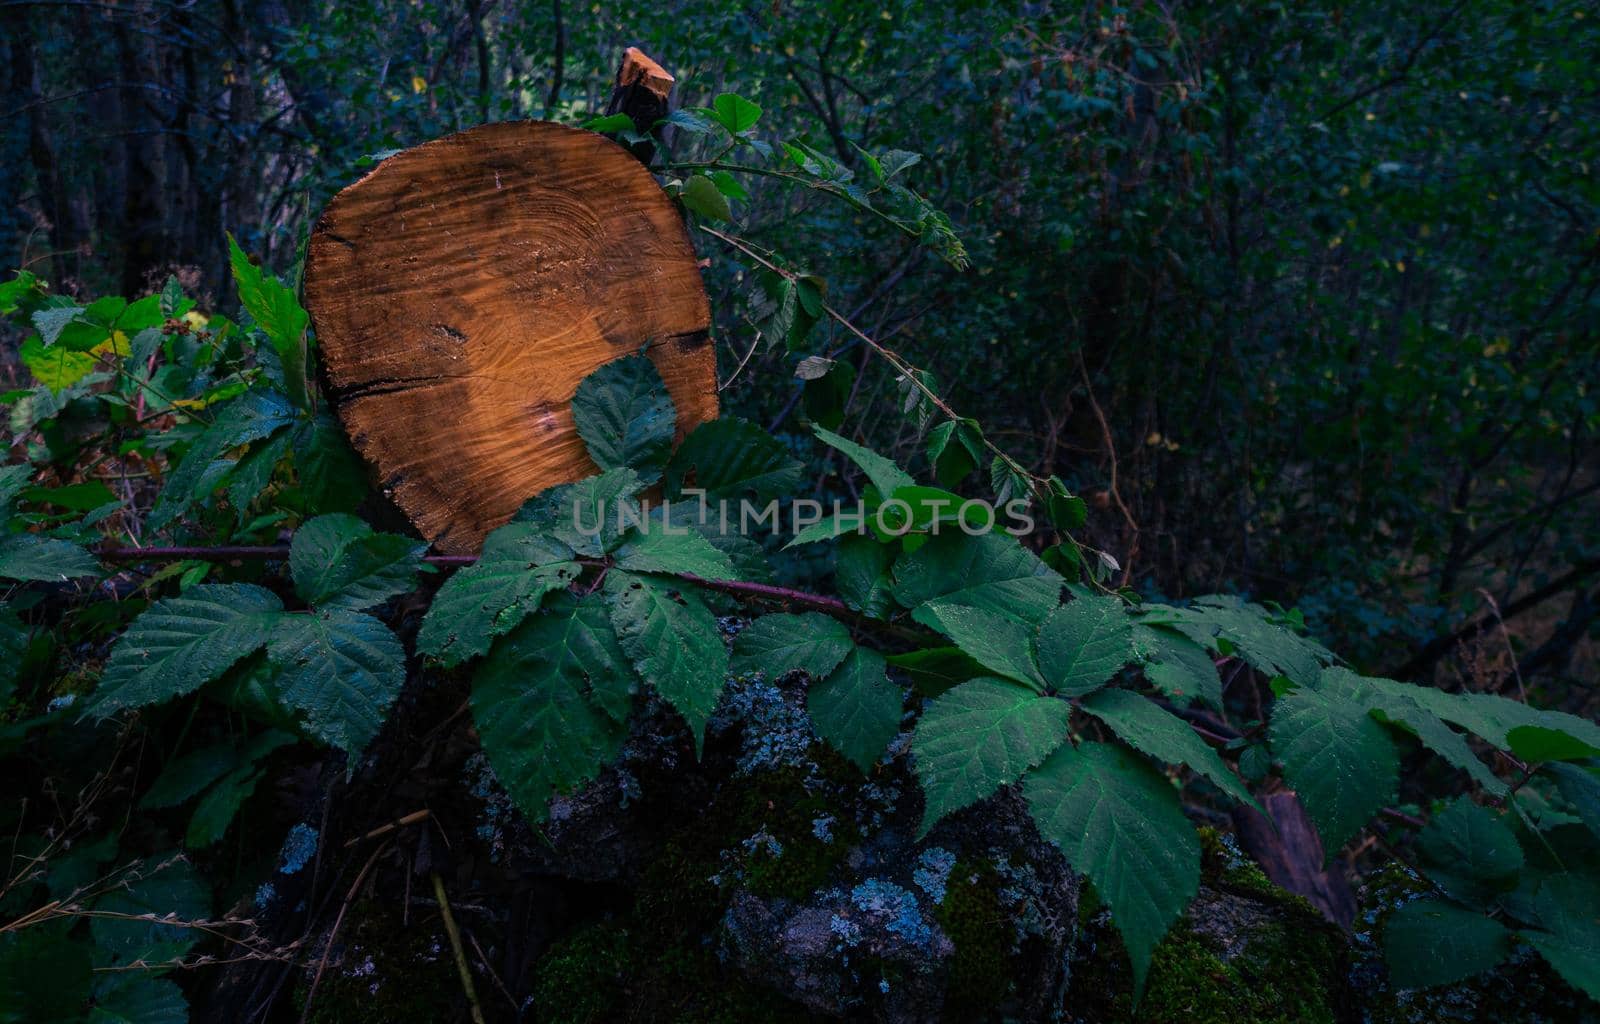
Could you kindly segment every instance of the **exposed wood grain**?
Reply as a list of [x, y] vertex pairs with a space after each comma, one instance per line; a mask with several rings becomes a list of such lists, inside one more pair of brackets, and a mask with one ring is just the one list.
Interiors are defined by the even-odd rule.
[[339, 414], [356, 447], [378, 468], [382, 484], [425, 536], [446, 553], [475, 552], [483, 537], [537, 491], [596, 471], [574, 429], [569, 402], [580, 381], [595, 368], [645, 345], [677, 406], [679, 437], [717, 412], [714, 351], [709, 342], [709, 306], [685, 227], [675, 207], [642, 165], [615, 144], [593, 133], [542, 121], [484, 125], [395, 154], [328, 204], [310, 240], [304, 290]]
[[[636, 47], [628, 47], [619, 68], [606, 112], [610, 114], [623, 113], [631, 118], [638, 133], [649, 136], [658, 120], [667, 116], [670, 109], [670, 97], [676, 78]], [[631, 144], [629, 151], [647, 166], [654, 156], [654, 143], [648, 139]]]

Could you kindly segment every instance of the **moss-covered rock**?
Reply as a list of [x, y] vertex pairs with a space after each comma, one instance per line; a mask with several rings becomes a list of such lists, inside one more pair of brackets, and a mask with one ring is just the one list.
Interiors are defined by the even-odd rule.
[[414, 915], [408, 925], [394, 909], [372, 900], [355, 904], [349, 911], [329, 961], [313, 994], [311, 990], [315, 969], [306, 975], [297, 992], [297, 1002], [303, 1008], [309, 997], [310, 1005], [306, 1019], [313, 1024], [386, 1024], [408, 1020], [452, 1020], [466, 1016], [465, 1000], [447, 940], [436, 919], [431, 923]]

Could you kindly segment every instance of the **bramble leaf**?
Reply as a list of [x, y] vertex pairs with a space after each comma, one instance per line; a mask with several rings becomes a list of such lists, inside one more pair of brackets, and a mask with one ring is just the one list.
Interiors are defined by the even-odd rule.
[[656, 366], [645, 356], [628, 356], [602, 365], [580, 383], [570, 405], [576, 428], [592, 459], [602, 470], [632, 468], [644, 484], [651, 484], [658, 480], [670, 456], [677, 414]]
[[1122, 740], [1135, 749], [1164, 762], [1184, 765], [1206, 778], [1236, 800], [1260, 811], [1249, 791], [1212, 748], [1208, 746], [1188, 724], [1141, 695], [1123, 689], [1105, 689], [1086, 697], [1081, 704], [1082, 709], [1104, 722]]
[[816, 681], [831, 673], [851, 652], [854, 646], [847, 628], [835, 619], [817, 612], [800, 614], [777, 613], [765, 615], [750, 622], [735, 638], [732, 665], [734, 673], [743, 674], [762, 672], [771, 681], [794, 671], [804, 671]]
[[990, 796], [1003, 785], [1014, 783], [1066, 740], [1071, 707], [1065, 701], [1044, 697], [1019, 684], [985, 676], [954, 687], [930, 703], [915, 727], [912, 742], [916, 773], [924, 791], [925, 808], [921, 829], [924, 834], [939, 818]]
[[451, 667], [487, 653], [494, 638], [509, 631], [536, 608], [545, 595], [564, 588], [580, 574], [580, 566], [574, 561], [569, 547], [545, 535], [540, 525], [514, 522], [489, 534], [478, 562], [460, 570], [438, 590], [418, 633], [417, 650]]
[[405, 653], [398, 639], [380, 620], [344, 607], [330, 607], [307, 614], [283, 615], [279, 620], [268, 643], [268, 657], [277, 668], [276, 688], [282, 702], [305, 713], [306, 731], [324, 742], [349, 752], [354, 760], [375, 737], [405, 681]]
[[705, 726], [717, 704], [728, 674], [728, 656], [714, 617], [690, 585], [613, 570], [606, 576], [605, 588], [618, 641], [640, 675], [683, 715], [690, 727], [698, 755], [703, 739]]
[[808, 692], [807, 708], [818, 735], [839, 750], [864, 772], [868, 771], [898, 732], [902, 715], [903, 697], [901, 690], [887, 679], [885, 660], [878, 652], [855, 646], [838, 667], [825, 677], [813, 683]]
[[1096, 595], [1077, 598], [1055, 609], [1040, 626], [1038, 641], [1038, 658], [1043, 678], [1056, 692], [1069, 696], [1077, 696], [1094, 691], [1114, 677], [1119, 670], [1133, 658], [1131, 621], [1122, 602], [1114, 597]]
[[1396, 987], [1404, 989], [1429, 987], [1457, 982], [1481, 973], [1502, 961], [1511, 951], [1510, 933], [1499, 923], [1481, 914], [1440, 900], [1420, 899], [1406, 904], [1392, 913], [1384, 928], [1384, 950], [1392, 981]]
[[1329, 857], [1395, 796], [1399, 765], [1395, 747], [1381, 725], [1368, 714], [1367, 705], [1360, 692], [1348, 693], [1334, 688], [1314, 689], [1303, 686], [1278, 699], [1272, 709], [1268, 733], [1273, 754], [1282, 764], [1286, 781], [1296, 790], [1320, 833]]
[[718, 548], [704, 536], [688, 528], [679, 528], [683, 532], [668, 532], [667, 524], [653, 519], [644, 532], [632, 532], [614, 552], [617, 567], [631, 571], [691, 575], [706, 579], [735, 580], [740, 578], [729, 555]]
[[1200, 872], [1200, 847], [1192, 825], [1183, 814], [1173, 787], [1148, 762], [1113, 744], [1087, 742], [1078, 747], [1062, 746], [1026, 778], [1023, 787], [1030, 811], [1043, 836], [1058, 845], [1071, 867], [1087, 876], [1107, 906], [1129, 952], [1134, 972], [1136, 997], [1142, 990], [1153, 949], [1197, 892]]
[[367, 609], [413, 589], [427, 543], [398, 535], [376, 532], [361, 519], [343, 514], [329, 514], [308, 520], [293, 534], [289, 565], [297, 592], [304, 601], [316, 607], [339, 607], [358, 611]]
[[1045, 692], [1045, 683], [1034, 660], [1032, 632], [1029, 624], [1010, 616], [964, 605], [932, 601], [921, 605], [913, 615], [916, 620], [945, 634], [963, 651], [994, 674], [1023, 684], [1041, 693]]
[[[695, 488], [704, 491], [708, 502], [750, 494], [762, 499], [789, 494], [801, 484], [804, 468], [782, 443], [758, 426], [736, 418], [726, 417], [704, 423], [691, 432], [673, 455], [666, 468], [665, 489], [676, 499], [685, 493], [685, 483], [692, 470]], [[708, 517], [717, 521], [720, 510], [713, 504], [707, 511]]]

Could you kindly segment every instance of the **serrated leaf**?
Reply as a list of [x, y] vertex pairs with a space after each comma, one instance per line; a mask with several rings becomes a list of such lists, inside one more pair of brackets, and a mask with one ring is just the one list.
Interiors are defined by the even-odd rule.
[[82, 546], [68, 541], [27, 533], [0, 537], [0, 577], [22, 581], [44, 581], [59, 582], [81, 577], [98, 575], [102, 570], [95, 558]]
[[931, 702], [916, 725], [912, 741], [916, 773], [924, 791], [925, 808], [921, 829], [924, 834], [939, 818], [990, 796], [1002, 786], [1018, 781], [1029, 768], [1038, 764], [1066, 740], [1071, 707], [1064, 701], [1044, 697], [1016, 683], [985, 677], [960, 684]]
[[138, 972], [101, 975], [95, 987], [94, 1003], [87, 1020], [88, 1024], [189, 1024], [189, 1007], [182, 990], [172, 979], [151, 976]]
[[644, 484], [632, 468], [618, 468], [571, 483], [550, 488], [525, 503], [512, 520], [512, 525], [530, 524], [568, 545], [576, 554], [597, 557], [612, 549], [631, 527], [643, 522], [644, 518], [634, 497]]
[[688, 722], [699, 754], [706, 725], [717, 704], [727, 677], [729, 659], [713, 616], [690, 585], [612, 570], [606, 577], [605, 588], [611, 603], [611, 616], [618, 640], [639, 675], [658, 691]]
[[600, 366], [580, 383], [570, 405], [577, 430], [594, 462], [603, 470], [631, 467], [645, 485], [658, 481], [670, 456], [677, 414], [655, 365], [644, 356], [628, 356]]
[[994, 674], [1022, 683], [1040, 693], [1044, 692], [1045, 683], [1034, 662], [1032, 630], [1029, 624], [1014, 617], [964, 605], [932, 601], [919, 606], [913, 616], [915, 620], [946, 635], [962, 650]]
[[4, 523], [12, 514], [14, 502], [30, 484], [33, 467], [25, 462], [17, 465], [0, 466], [0, 523]]
[[310, 511], [320, 513], [353, 512], [369, 491], [367, 467], [351, 446], [335, 420], [326, 413], [319, 413], [310, 421], [300, 423], [291, 435], [297, 479]]
[[1197, 892], [1200, 872], [1200, 847], [1193, 827], [1181, 811], [1174, 788], [1144, 760], [1113, 744], [1087, 742], [1078, 747], [1064, 746], [1025, 778], [1024, 795], [1042, 836], [1058, 845], [1071, 867], [1087, 876], [1108, 908], [1129, 952], [1134, 972], [1136, 997], [1142, 990], [1153, 949]]
[[291, 545], [290, 568], [297, 594], [306, 602], [317, 607], [338, 607], [358, 611], [367, 609], [413, 589], [427, 543], [398, 535], [376, 532], [364, 521], [351, 515], [331, 514], [307, 520], [294, 534]]
[[1081, 703], [1082, 709], [1104, 722], [1125, 743], [1139, 751], [1164, 762], [1184, 765], [1206, 778], [1236, 800], [1260, 811], [1249, 791], [1220, 758], [1187, 723], [1139, 694], [1119, 689], [1105, 689], [1086, 697]]
[[180, 923], [208, 919], [211, 907], [210, 892], [188, 862], [178, 855], [148, 858], [127, 876], [126, 883], [113, 888], [93, 905], [98, 914], [90, 920], [90, 930], [107, 966], [126, 966], [142, 960], [155, 966], [184, 954], [206, 934]]
[[1508, 788], [1473, 751], [1462, 734], [1456, 732], [1431, 712], [1402, 692], [1378, 686], [1342, 668], [1324, 669], [1320, 689], [1341, 688], [1363, 694], [1377, 720], [1395, 726], [1412, 735], [1425, 746], [1450, 764], [1464, 771], [1486, 791], [1496, 796], [1504, 796]]
[[1269, 676], [1283, 676], [1302, 686], [1316, 686], [1324, 662], [1333, 660], [1331, 654], [1319, 644], [1272, 620], [1266, 609], [1229, 598], [1211, 596], [1197, 599], [1191, 608], [1159, 608], [1170, 620], [1170, 624], [1199, 644], [1215, 650], [1217, 638], [1226, 639], [1251, 666]]
[[1420, 899], [1406, 904], [1392, 913], [1384, 928], [1384, 951], [1393, 984], [1400, 989], [1423, 988], [1453, 983], [1467, 979], [1500, 963], [1511, 951], [1510, 934], [1503, 926], [1479, 913], [1440, 900]]
[[1534, 763], [1587, 760], [1600, 755], [1600, 746], [1596, 746], [1579, 738], [1563, 728], [1538, 724], [1524, 724], [1511, 727], [1506, 734], [1506, 741], [1512, 753], [1525, 762]]
[[[684, 484], [692, 470], [694, 478], [694, 487], [705, 492], [708, 501], [752, 495], [758, 498], [784, 496], [798, 488], [803, 480], [804, 468], [782, 443], [758, 426], [736, 418], [726, 417], [704, 423], [691, 432], [673, 455], [666, 469], [666, 490], [675, 498], [684, 494]], [[719, 510], [713, 505], [709, 513], [715, 518]]]
[[242, 749], [236, 743], [221, 743], [196, 750], [170, 761], [140, 800], [138, 806], [145, 809], [159, 809], [179, 806], [198, 795], [208, 786], [241, 765], [252, 765], [277, 749], [295, 742], [295, 736], [275, 729], [269, 729], [257, 736]]
[[1557, 762], [1546, 765], [1542, 770], [1555, 778], [1560, 795], [1569, 803], [1580, 818], [1596, 837], [1600, 839], [1600, 779], [1593, 770], [1576, 765]]
[[237, 520], [242, 526], [249, 516], [251, 506], [270, 483], [276, 469], [292, 443], [293, 431], [284, 431], [276, 434], [262, 444], [256, 445], [234, 464], [226, 490], [228, 500], [235, 510]]
[[869, 771], [899, 730], [903, 706], [901, 689], [888, 681], [884, 658], [875, 651], [854, 646], [838, 667], [810, 687], [807, 698], [808, 712], [819, 736], [839, 750], [864, 772]]
[[220, 458], [232, 449], [266, 439], [294, 421], [294, 410], [280, 393], [263, 389], [249, 392], [221, 408], [215, 420], [192, 444], [188, 452], [168, 477], [147, 520], [147, 529], [159, 530], [183, 513], [190, 505], [209, 496], [210, 492], [222, 484], [233, 464], [213, 468]]
[[490, 533], [478, 562], [460, 570], [439, 588], [418, 633], [417, 650], [451, 667], [487, 653], [494, 638], [507, 632], [533, 611], [547, 594], [563, 589], [579, 575], [582, 567], [572, 560], [571, 548], [547, 536], [538, 524], [514, 523]]
[[900, 556], [893, 568], [892, 594], [902, 606], [913, 609], [927, 601], [966, 605], [1013, 616], [1029, 622], [1040, 622], [1057, 607], [1066, 581], [1008, 535], [992, 533], [972, 537], [957, 531], [935, 535], [913, 552]]
[[1329, 857], [1395, 796], [1399, 765], [1394, 746], [1382, 726], [1367, 713], [1367, 702], [1360, 693], [1300, 688], [1278, 699], [1272, 709], [1268, 733], [1273, 754], [1283, 766], [1285, 780], [1296, 790], [1319, 832]]
[[1566, 982], [1600, 1002], [1600, 888], [1593, 879], [1567, 873], [1547, 877], [1540, 885], [1532, 905], [1544, 931], [1525, 929], [1519, 934], [1537, 949]]
[[307, 731], [324, 742], [349, 752], [354, 760], [374, 738], [405, 681], [405, 653], [398, 639], [379, 619], [347, 609], [338, 607], [281, 617], [268, 643], [268, 657], [278, 670], [276, 688], [283, 702], [304, 712]]
[[834, 587], [839, 596], [851, 608], [874, 618], [883, 618], [888, 612], [892, 603], [890, 588], [893, 581], [890, 571], [895, 555], [892, 549], [870, 537], [856, 536], [842, 540], [836, 549]]
[[616, 566], [630, 571], [693, 575], [704, 579], [735, 580], [740, 578], [730, 558], [699, 533], [686, 528], [681, 532], [670, 532], [667, 524], [657, 520], [649, 523], [646, 532], [633, 532], [614, 552]]
[[835, 619], [817, 612], [799, 614], [769, 614], [753, 620], [735, 637], [732, 669], [737, 674], [763, 673], [768, 679], [775, 680], [793, 671], [804, 671], [814, 679], [821, 679], [834, 671], [853, 649], [854, 645], [848, 629]]
[[1222, 687], [1216, 666], [1208, 652], [1202, 647], [1176, 631], [1136, 622], [1133, 627], [1133, 644], [1135, 653], [1144, 658], [1143, 673], [1152, 686], [1181, 706], [1188, 706], [1197, 702], [1217, 710], [1222, 710]]
[[563, 595], [549, 607], [526, 619], [500, 642], [475, 673], [471, 704], [482, 746], [500, 782], [531, 822], [544, 821], [551, 796], [569, 793], [591, 779], [618, 754], [626, 734], [625, 723], [633, 672], [620, 651], [601, 600]]
[[1055, 609], [1040, 626], [1037, 644], [1039, 666], [1044, 679], [1057, 692], [1070, 697], [1092, 692], [1107, 682], [1134, 657], [1132, 623], [1122, 602], [1114, 597], [1094, 595], [1077, 598]]
[[910, 475], [887, 458], [865, 447], [824, 428], [818, 424], [813, 424], [812, 431], [817, 438], [845, 455], [861, 469], [881, 495], [887, 497], [902, 487], [915, 486], [915, 481]]
[[1527, 726], [1563, 733], [1585, 746], [1600, 749], [1600, 725], [1580, 717], [1562, 712], [1531, 707], [1520, 702], [1489, 694], [1469, 693], [1447, 693], [1434, 687], [1409, 684], [1378, 678], [1364, 679], [1369, 686], [1386, 694], [1406, 697], [1445, 721], [1463, 728], [1502, 750], [1511, 750], [1509, 733], [1515, 728]]
[[23, 342], [18, 351], [18, 357], [38, 382], [56, 395], [81, 382], [96, 370], [99, 362], [95, 355], [84, 351], [75, 351], [65, 346], [47, 346], [34, 337], [30, 337]]
[[1524, 862], [1523, 852], [1513, 832], [1492, 813], [1463, 796], [1458, 798], [1425, 825], [1417, 839], [1419, 853], [1429, 866], [1428, 877], [1457, 899], [1486, 903], [1496, 894], [1515, 887], [1516, 877]]
[[256, 585], [242, 584], [198, 584], [179, 596], [158, 601], [135, 619], [113, 647], [89, 713], [101, 719], [123, 709], [140, 707], [192, 692], [265, 645], [282, 612], [282, 604], [274, 594]]
[[309, 317], [292, 291], [263, 269], [253, 264], [229, 233], [228, 237], [230, 265], [241, 303], [269, 339], [284, 369], [284, 377], [296, 405], [304, 406], [305, 356], [304, 337]]

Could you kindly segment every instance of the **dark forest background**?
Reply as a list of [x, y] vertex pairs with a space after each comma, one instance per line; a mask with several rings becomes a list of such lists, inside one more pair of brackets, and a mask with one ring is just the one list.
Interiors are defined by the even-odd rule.
[[[1592, 708], [1600, 595], [1600, 12], [1581, 2], [1031, 3], [571, 3], [560, 0], [470, 0], [446, 3], [0, 0], [0, 265], [31, 269], [66, 294], [145, 294], [174, 273], [206, 308], [230, 306], [225, 230], [292, 279], [316, 211], [379, 154], [487, 120], [534, 117], [579, 122], [604, 106], [622, 47], [636, 44], [677, 74], [679, 106], [733, 90], [761, 104], [764, 135], [804, 139], [850, 166], [861, 148], [922, 152], [911, 182], [951, 216], [972, 257], [966, 273], [818, 194], [761, 181], [739, 211], [742, 236], [783, 251], [826, 279], [835, 306], [939, 375], [954, 405], [981, 416], [991, 435], [1090, 499], [1089, 541], [1116, 554], [1136, 588], [1172, 599], [1222, 589], [1299, 605], [1314, 632], [1366, 670], [1488, 691], [1535, 687], [1572, 709]], [[825, 347], [860, 366], [848, 419], [870, 443], [909, 459], [922, 443], [898, 413], [893, 378], [841, 334]], [[779, 431], [797, 430], [797, 384], [782, 352], [758, 352], [723, 397], [728, 406]], [[737, 264], [706, 250], [723, 377], [752, 348]], [[8, 387], [27, 380], [7, 355]]]

